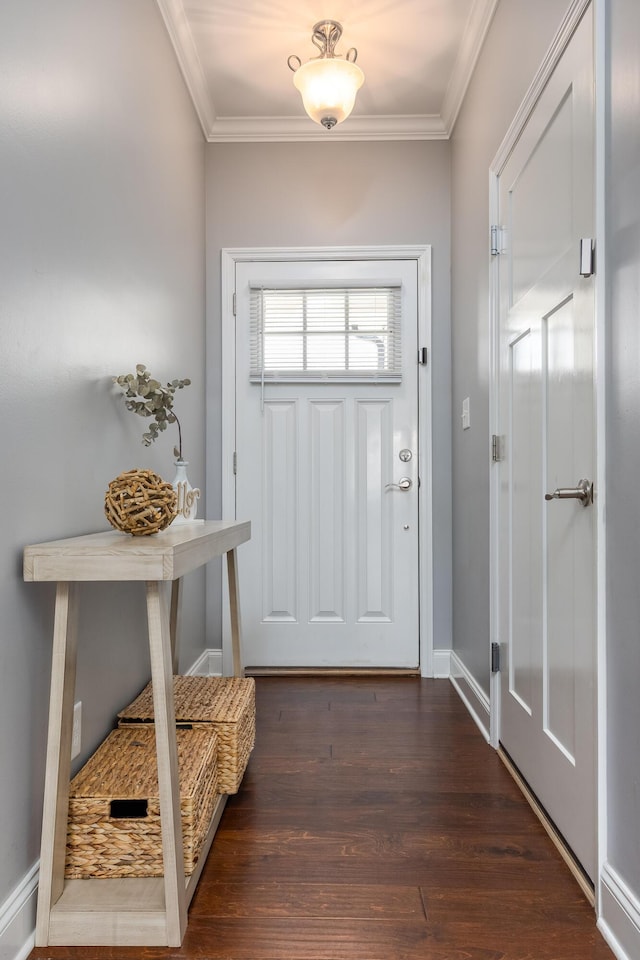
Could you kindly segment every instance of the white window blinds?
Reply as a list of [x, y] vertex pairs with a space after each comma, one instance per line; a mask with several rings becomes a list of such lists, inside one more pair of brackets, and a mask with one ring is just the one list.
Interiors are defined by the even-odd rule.
[[323, 381], [370, 381], [401, 382], [401, 288], [398, 284], [381, 287], [371, 287], [282, 289], [252, 288], [250, 306], [250, 378], [252, 382]]

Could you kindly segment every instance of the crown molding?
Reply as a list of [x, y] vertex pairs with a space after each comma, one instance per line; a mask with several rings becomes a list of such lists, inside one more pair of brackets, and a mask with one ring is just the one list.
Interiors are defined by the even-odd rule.
[[205, 130], [206, 139], [210, 142], [246, 142], [271, 141], [276, 142], [309, 141], [317, 142], [379, 140], [423, 140], [446, 139], [448, 135], [440, 117], [436, 115], [410, 116], [356, 116], [352, 115], [347, 122], [328, 131], [305, 116], [298, 117], [218, 118], [209, 130]]
[[340, 125], [328, 133], [305, 116], [281, 117], [217, 117], [214, 104], [190, 29], [183, 0], [156, 0], [207, 142], [287, 142], [296, 141], [435, 140], [446, 139], [450, 136], [498, 0], [475, 0], [466, 25], [460, 49], [445, 96], [441, 115], [377, 116], [351, 116], [344, 126]]
[[475, 0], [469, 15], [451, 77], [443, 101], [441, 115], [448, 137], [451, 134], [494, 14], [499, 0]]
[[210, 95], [202, 65], [195, 45], [182, 0], [156, 0], [177, 57], [179, 65], [205, 135], [213, 127], [216, 118], [215, 107]]

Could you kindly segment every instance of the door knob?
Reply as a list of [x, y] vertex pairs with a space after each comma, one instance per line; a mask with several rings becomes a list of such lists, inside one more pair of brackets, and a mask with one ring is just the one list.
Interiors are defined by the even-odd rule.
[[545, 494], [545, 500], [549, 501], [557, 499], [577, 499], [581, 501], [582, 505], [586, 507], [593, 502], [593, 483], [585, 479], [581, 479], [576, 487], [572, 488], [558, 488], [552, 493]]
[[396, 483], [388, 483], [385, 485], [385, 489], [398, 489], [404, 492], [406, 492], [411, 489], [412, 485], [412, 480], [408, 477], [403, 477]]

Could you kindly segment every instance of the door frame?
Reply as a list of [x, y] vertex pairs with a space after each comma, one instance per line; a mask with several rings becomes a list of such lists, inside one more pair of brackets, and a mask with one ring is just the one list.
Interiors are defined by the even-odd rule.
[[[234, 302], [236, 263], [250, 261], [290, 261], [295, 262], [341, 260], [415, 260], [417, 267], [418, 343], [428, 351], [426, 365], [418, 364], [418, 465], [420, 481], [418, 500], [419, 538], [418, 546], [419, 610], [419, 650], [421, 675], [428, 678], [434, 675], [433, 641], [434, 637], [433, 620], [434, 569], [432, 524], [433, 518], [432, 490], [433, 486], [432, 368], [431, 245], [403, 245], [397, 246], [269, 248], [225, 248], [221, 250], [221, 333], [222, 391], [222, 448], [221, 467], [222, 517], [235, 520], [235, 483], [233, 471], [233, 455], [235, 447], [236, 400], [236, 366]], [[230, 663], [230, 628], [228, 616], [224, 616], [222, 636], [223, 646], [223, 671], [228, 671]], [[217, 467], [213, 450], [207, 449], [207, 476], [213, 478]]]
[[[599, 914], [602, 868], [606, 860], [606, 560], [605, 519], [606, 497], [605, 466], [606, 436], [605, 390], [606, 356], [605, 202], [606, 194], [605, 143], [606, 116], [605, 95], [606, 88], [605, 3], [600, 0], [572, 0], [557, 33], [514, 118], [489, 168], [489, 213], [488, 236], [492, 226], [499, 223], [499, 177], [543, 90], [556, 67], [582, 18], [592, 4], [594, 23], [595, 140], [594, 183], [595, 238], [597, 255], [594, 304], [594, 408], [596, 471], [595, 479], [596, 541], [596, 620], [595, 683], [597, 730], [594, 746], [596, 777], [595, 788], [597, 864], [595, 880], [595, 906]], [[499, 256], [489, 254], [490, 389], [489, 394], [489, 442], [499, 431], [499, 329], [500, 317]], [[499, 642], [499, 579], [498, 556], [499, 520], [499, 471], [492, 462], [490, 472], [490, 639], [487, 657], [491, 663], [491, 642]], [[499, 747], [501, 716], [500, 673], [490, 673], [490, 743], [495, 749]]]

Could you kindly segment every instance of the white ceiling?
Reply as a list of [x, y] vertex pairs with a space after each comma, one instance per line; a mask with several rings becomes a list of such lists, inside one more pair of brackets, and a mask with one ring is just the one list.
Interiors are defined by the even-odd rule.
[[[157, 0], [208, 141], [340, 139], [440, 139], [449, 136], [498, 0]], [[314, 24], [323, 19], [339, 20], [344, 31], [336, 52], [343, 55], [354, 46], [366, 78], [350, 118], [329, 132], [306, 117], [286, 59], [293, 53], [304, 62], [318, 54], [310, 39]]]

